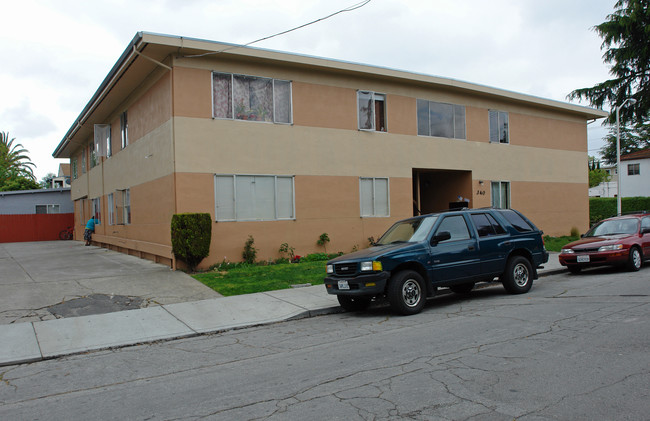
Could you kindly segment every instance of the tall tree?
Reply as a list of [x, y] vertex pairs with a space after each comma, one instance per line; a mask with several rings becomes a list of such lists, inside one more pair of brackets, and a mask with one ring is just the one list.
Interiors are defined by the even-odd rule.
[[[650, 124], [638, 124], [631, 128], [621, 125], [620, 132], [620, 151], [622, 155], [650, 148]], [[599, 151], [604, 161], [610, 164], [615, 164], [617, 161], [616, 134], [616, 126], [611, 126], [608, 134], [605, 138], [605, 144]]]
[[0, 168], [4, 169], [9, 174], [14, 174], [17, 176], [21, 176], [35, 180], [33, 172], [33, 168], [35, 165], [31, 160], [27, 154], [29, 151], [24, 148], [22, 144], [14, 144], [15, 138], [9, 139], [9, 133], [0, 132]]
[[[613, 78], [597, 84], [592, 87], [577, 89], [569, 94], [569, 99], [587, 99], [593, 107], [602, 108], [607, 103], [612, 110], [624, 103], [627, 98], [633, 98], [637, 100], [635, 105], [622, 108], [620, 112], [621, 121], [624, 125], [628, 123], [642, 124], [650, 117], [650, 29], [650, 0], [618, 0], [614, 6], [614, 13], [608, 15], [607, 20], [594, 28], [603, 40], [601, 49], [605, 51], [603, 55], [604, 62], [611, 65], [610, 72]], [[608, 120], [611, 125], [615, 123], [615, 113], [611, 113]]]

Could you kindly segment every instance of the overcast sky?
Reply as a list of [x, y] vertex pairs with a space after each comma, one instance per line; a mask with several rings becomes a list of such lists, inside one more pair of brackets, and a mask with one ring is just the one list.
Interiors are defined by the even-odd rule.
[[[609, 78], [608, 69], [602, 62], [601, 40], [592, 28], [613, 12], [614, 0], [373, 0], [357, 10], [342, 13], [299, 30], [254, 45], [258, 47], [380, 66], [455, 79], [561, 101], [574, 89], [591, 86]], [[36, 167], [35, 174], [39, 180], [49, 172], [57, 173], [60, 160], [52, 159], [52, 153], [137, 31], [144, 31], [233, 43], [245, 43], [295, 27], [357, 4], [360, 0], [125, 0], [21, 0], [2, 2], [0, 32], [0, 131], [7, 132], [27, 149]], [[589, 155], [596, 154], [606, 133], [598, 121], [589, 125]]]

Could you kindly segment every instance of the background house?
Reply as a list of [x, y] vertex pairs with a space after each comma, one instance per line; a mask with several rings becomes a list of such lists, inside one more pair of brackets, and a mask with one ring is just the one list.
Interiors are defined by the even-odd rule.
[[646, 149], [621, 156], [621, 197], [635, 197], [639, 196], [646, 197], [650, 197], [650, 149]]
[[73, 204], [70, 198], [70, 188], [55, 188], [47, 189], [0, 192], [0, 242], [46, 241], [59, 239], [59, 232], [74, 224]]
[[53, 153], [56, 158], [70, 158], [77, 238], [81, 235], [84, 221], [93, 213], [102, 221], [94, 237], [96, 244], [176, 266], [171, 250], [170, 219], [175, 212], [208, 212], [213, 216], [212, 245], [204, 266], [224, 260], [239, 261], [245, 240], [252, 235], [261, 259], [277, 258], [280, 244], [289, 243], [300, 255], [324, 250], [315, 243], [323, 232], [329, 235], [328, 251], [346, 251], [367, 245], [369, 236], [376, 238], [398, 219], [456, 206], [459, 196], [472, 207], [513, 207], [524, 212], [549, 235], [568, 234], [573, 226], [584, 232], [588, 226], [587, 120], [608, 116], [602, 111], [454, 80], [377, 67], [164, 35], [138, 32]]

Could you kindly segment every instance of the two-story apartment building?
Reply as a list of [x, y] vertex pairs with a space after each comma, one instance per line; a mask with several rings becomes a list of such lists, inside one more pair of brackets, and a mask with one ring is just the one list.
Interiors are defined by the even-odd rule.
[[315, 243], [323, 232], [329, 235], [328, 251], [344, 251], [368, 245], [368, 237], [376, 237], [398, 219], [460, 205], [512, 207], [521, 210], [548, 234], [567, 234], [573, 226], [584, 231], [588, 226], [587, 121], [608, 115], [602, 111], [449, 79], [377, 67], [186, 38], [144, 33], [137, 34], [58, 146], [53, 156], [70, 159], [77, 231], [93, 212], [102, 220], [94, 237], [97, 244], [174, 265], [170, 236], [170, 221], [173, 213], [210, 212], [214, 221], [210, 254], [202, 266], [225, 260], [239, 262], [246, 238], [253, 235], [260, 259], [276, 258], [281, 243], [289, 243], [299, 255], [324, 250]]

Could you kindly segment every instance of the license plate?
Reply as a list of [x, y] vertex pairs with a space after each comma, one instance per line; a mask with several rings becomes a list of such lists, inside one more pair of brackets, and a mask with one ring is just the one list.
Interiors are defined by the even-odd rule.
[[348, 282], [349, 281], [338, 281], [338, 289], [341, 290], [349, 290], [350, 288]]
[[590, 256], [588, 255], [581, 255], [577, 256], [577, 262], [580, 263], [586, 263], [590, 262]]

